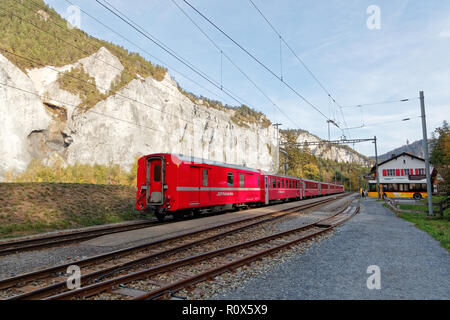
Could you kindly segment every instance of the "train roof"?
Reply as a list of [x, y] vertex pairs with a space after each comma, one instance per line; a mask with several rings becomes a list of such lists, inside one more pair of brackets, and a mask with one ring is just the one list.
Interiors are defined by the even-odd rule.
[[231, 164], [228, 164], [223, 162], [211, 160], [189, 156], [181, 154], [171, 154], [177, 157], [182, 161], [192, 162], [205, 164], [218, 166], [236, 169], [241, 170], [249, 171], [257, 173], [260, 173], [260, 170], [250, 168], [243, 166]]

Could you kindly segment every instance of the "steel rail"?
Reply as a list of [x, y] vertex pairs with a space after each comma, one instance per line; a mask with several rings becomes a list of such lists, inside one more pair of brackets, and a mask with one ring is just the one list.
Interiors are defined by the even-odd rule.
[[[156, 275], [163, 272], [179, 267], [187, 265], [220, 255], [226, 253], [271, 240], [277, 238], [316, 227], [317, 223], [328, 219], [331, 217], [327, 217], [316, 222], [294, 229], [286, 231], [238, 244], [185, 258], [172, 262], [160, 265], [143, 270], [131, 273], [98, 283], [95, 283], [81, 288], [44, 298], [46, 300], [54, 300], [69, 299], [78, 296], [85, 297], [100, 293], [120, 284], [128, 283], [132, 281]], [[348, 207], [332, 216], [333, 217], [345, 211]]]
[[151, 220], [124, 225], [104, 227], [97, 228], [88, 230], [84, 230], [72, 232], [62, 233], [40, 237], [32, 237], [24, 239], [0, 242], [0, 256], [15, 253], [17, 252], [50, 247], [80, 241], [88, 240], [99, 236], [121, 232], [134, 230], [155, 225], [170, 223], [172, 221], [164, 222], [162, 223], [156, 220]]
[[[261, 218], [269, 215], [270, 217], [248, 224], [236, 227], [202, 239], [192, 241], [179, 246], [154, 253], [148, 255], [137, 259], [128, 261], [111, 267], [96, 271], [90, 273], [82, 276], [80, 280], [84, 282], [94, 280], [98, 280], [111, 274], [160, 257], [193, 247], [206, 242], [213, 241], [231, 234], [250, 228], [259, 224], [272, 221], [293, 213], [333, 201], [347, 196], [342, 195], [332, 198], [324, 199], [319, 201], [275, 212], [268, 213], [261, 216], [249, 218], [244, 220], [232, 222], [227, 224], [213, 227], [187, 234], [173, 237], [155, 242], [117, 251], [103, 255], [86, 259], [78, 262], [74, 262], [63, 265], [0, 281], [0, 289], [11, 287], [18, 283], [28, 280], [34, 280], [56, 272], [59, 270], [64, 270], [70, 265], [86, 266], [97, 261], [104, 261], [114, 257], [118, 257], [127, 253], [138, 250], [142, 250], [164, 242], [168, 242], [187, 237], [203, 232], [207, 230], [224, 228], [224, 226], [236, 224]], [[60, 282], [55, 284], [38, 289], [9, 298], [9, 300], [37, 298], [44, 297], [53, 292], [66, 287], [66, 282]], [[339, 212], [332, 216], [341, 213]]]
[[155, 220], [143, 221], [131, 224], [98, 228], [94, 229], [63, 233], [39, 237], [35, 237], [14, 241], [0, 242], [0, 256], [16, 252], [46, 247], [55, 246], [72, 242], [91, 239], [98, 236], [115, 233], [132, 230], [148, 227], [159, 223]]
[[260, 259], [264, 256], [268, 255], [285, 248], [309, 239], [331, 230], [340, 225], [351, 218], [359, 212], [360, 208], [357, 207], [354, 213], [349, 215], [336, 224], [313, 233], [299, 237], [295, 239], [278, 245], [272, 248], [266, 249], [229, 263], [203, 272], [199, 274], [167, 285], [149, 292], [140, 296], [134, 298], [131, 300], [148, 300], [158, 298], [167, 293], [180, 290], [180, 289], [211, 279], [218, 275], [232, 270]]

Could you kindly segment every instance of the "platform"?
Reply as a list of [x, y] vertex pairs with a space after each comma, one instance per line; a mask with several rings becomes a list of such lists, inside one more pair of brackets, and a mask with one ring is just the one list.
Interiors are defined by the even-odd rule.
[[[106, 246], [110, 247], [117, 246], [122, 246], [128, 243], [132, 244], [136, 243], [153, 242], [162, 240], [176, 236], [180, 236], [191, 232], [198, 231], [213, 227], [219, 225], [232, 222], [241, 221], [246, 219], [263, 215], [269, 213], [274, 213], [282, 210], [286, 210], [297, 206], [315, 202], [322, 199], [335, 198], [337, 195], [323, 197], [279, 204], [237, 212], [228, 213], [212, 216], [164, 224], [136, 230], [129, 231], [107, 235], [95, 238], [81, 243], [81, 245], [96, 246]], [[331, 215], [331, 212], [325, 212], [319, 213], [315, 212], [311, 215], [305, 216], [305, 223], [313, 222], [326, 217], [326, 214]], [[339, 201], [346, 201], [347, 196]]]

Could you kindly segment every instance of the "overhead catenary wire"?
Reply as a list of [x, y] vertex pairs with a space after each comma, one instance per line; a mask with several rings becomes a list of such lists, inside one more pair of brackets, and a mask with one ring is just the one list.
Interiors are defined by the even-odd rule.
[[[155, 110], [172, 116], [177, 118], [183, 121], [204, 128], [201, 124], [194, 123], [193, 121], [185, 119], [181, 117], [177, 114], [170, 113], [166, 111], [157, 108], [144, 102], [138, 100], [127, 96], [117, 91], [107, 88], [103, 88], [83, 79], [77, 77], [71, 74], [67, 73], [66, 75], [79, 81], [87, 84], [94, 87], [109, 91], [119, 96], [134, 102], [138, 103]], [[40, 28], [31, 22], [8, 11], [3, 9], [3, 11], [8, 13], [30, 24], [39, 30], [47, 33], [53, 36], [57, 39], [62, 41], [81, 51], [86, 54], [90, 54], [89, 53], [74, 45], [67, 41], [61, 39], [41, 28]], [[63, 74], [65, 73], [49, 66], [47, 66], [42, 63], [32, 59], [24, 57], [0, 47], [0, 50], [6, 52], [22, 59], [24, 59], [59, 73]], [[115, 66], [105, 62], [108, 65], [116, 69], [121, 70]], [[104, 61], [95, 57], [93, 58], [99, 61], [104, 62]], [[169, 95], [178, 98], [178, 97], [171, 94], [167, 93]], [[0, 10], [2, 10], [1, 6]]]
[[[224, 97], [220, 96], [183, 73], [174, 68], [164, 61], [150, 53], [132, 41], [128, 38], [122, 35], [87, 12], [81, 8], [78, 9], [90, 18], [107, 29], [121, 38], [134, 46], [139, 49], [153, 59], [159, 62], [163, 66], [172, 71], [203, 89], [219, 99], [226, 100]], [[52, 20], [49, 21], [63, 30], [73, 35], [78, 37], [80, 34], [67, 29], [66, 27], [61, 26]], [[46, 8], [37, 4], [34, 0], [30, 0], [30, 2], [40, 9], [45, 10]], [[71, 5], [75, 5], [74, 3], [68, 0], [63, 0]], [[18, 3], [25, 7], [23, 3], [19, 2]], [[170, 88], [167, 85], [163, 84], [165, 87]]]
[[419, 97], [415, 97], [413, 98], [409, 98], [396, 100], [392, 100], [382, 101], [370, 103], [361, 104], [353, 105], [342, 106], [342, 108], [359, 108], [367, 106], [379, 105], [386, 104], [391, 104], [396, 103], [407, 102], [415, 99], [419, 99]]
[[[30, 21], [22, 18], [10, 12], [7, 12], [15, 16], [23, 21], [28, 23], [32, 25], [36, 28], [54, 37], [54, 38], [64, 42], [68, 44], [87, 55], [91, 54], [90, 53], [67, 41], [58, 37], [39, 27]], [[211, 93], [216, 96], [216, 94], [201, 85], [194, 80], [179, 72], [175, 71], [187, 79]], [[113, 30], [90, 15], [84, 11], [82, 12], [86, 14], [93, 19], [100, 23], [111, 31], [115, 33], [123, 38], [129, 42], [133, 44], [133, 43]], [[102, 62], [108, 66], [121, 71], [121, 69], [109, 63], [98, 58], [94, 58], [97, 60]], [[167, 65], [161, 60], [142, 49], [143, 48], [137, 47], [147, 53], [150, 56], [156, 60], [160, 61], [164, 64]], [[61, 26], [51, 20], [50, 22], [63, 29], [67, 31], [64, 27]], [[32, 10], [27, 7], [22, 3], [15, 1], [23, 6], [29, 10]], [[70, 4], [73, 2], [66, 0], [64, 0]], [[68, 31], [73, 34], [74, 32]], [[175, 68], [170, 68], [173, 70]], [[136, 44], [133, 45], [137, 46]], [[241, 104], [243, 103], [238, 102]]]
[[186, 11], [181, 8], [175, 0], [171, 0], [175, 5], [191, 22], [195, 26], [212, 44], [216, 49], [220, 51], [221, 57], [223, 56], [252, 84], [269, 102], [285, 116], [287, 120], [293, 124], [295, 128], [299, 129], [301, 127], [293, 121], [292, 118], [287, 115], [264, 91], [257, 85], [255, 81], [251, 79], [249, 75], [233, 61], [228, 54], [226, 54], [220, 46], [198, 25]]
[[187, 0], [182, 0], [198, 14], [210, 24], [225, 36], [243, 51], [261, 66], [265, 69], [293, 92], [293, 93], [323, 116], [325, 119], [329, 120], [329, 118], [317, 107], [307, 99], [288, 83], [280, 78], [281, 77], [263, 63], [251, 53], [235, 40], [208, 18], [191, 4]]
[[[106, 117], [119, 121], [123, 122], [154, 131], [164, 132], [164, 131], [154, 128], [139, 124], [138, 123], [119, 118], [106, 114], [95, 111], [91, 109], [90, 109], [85, 112], [88, 113], [92, 113]], [[45, 97], [35, 92], [30, 91], [25, 89], [14, 86], [4, 83], [0, 83], [0, 85], [21, 91], [38, 97], [42, 99], [45, 99]], [[72, 104], [55, 99], [50, 98], [49, 100], [57, 102], [63, 105], [72, 106], [72, 107], [76, 107], [78, 106]]]
[[[281, 42], [283, 42], [288, 49], [301, 64], [317, 83], [327, 95], [339, 108], [341, 108], [340, 104], [336, 100], [312, 71], [297, 54], [281, 34], [274, 26], [253, 1], [249, 0], [249, 1], [256, 10], [267, 23], [280, 39], [280, 64], [282, 69], [281, 50]], [[345, 118], [343, 113], [341, 109], [341, 114], [345, 125], [347, 126]]]
[[421, 118], [421, 116], [410, 116], [399, 120], [385, 121], [381, 122], [371, 123], [366, 124], [359, 127], [355, 127], [345, 128], [347, 130], [351, 130], [360, 129], [378, 126], [382, 126], [387, 124], [398, 123], [407, 121], [414, 120], [417, 118]]
[[125, 23], [149, 40], [190, 69], [211, 84], [222, 91], [236, 102], [241, 105], [245, 104], [250, 106], [243, 99], [236, 96], [224, 87], [221, 90], [220, 83], [212, 79], [203, 72], [188, 62], [183, 58], [152, 35], [146, 31], [141, 27], [116, 8], [109, 3], [108, 1], [104, 0], [104, 3], [98, 0], [95, 1]]

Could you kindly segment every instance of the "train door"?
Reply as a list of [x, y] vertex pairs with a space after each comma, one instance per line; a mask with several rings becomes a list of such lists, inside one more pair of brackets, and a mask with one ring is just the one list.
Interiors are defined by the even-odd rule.
[[196, 167], [192, 166], [190, 168], [190, 182], [193, 187], [194, 187], [193, 190], [189, 191], [189, 204], [192, 205], [199, 205], [200, 203], [200, 190], [201, 182], [200, 178], [201, 176], [201, 172], [200, 167]]
[[301, 189], [302, 199], [305, 198], [305, 182], [303, 181], [301, 181]]
[[147, 164], [147, 191], [148, 189], [147, 198], [147, 202], [151, 205], [163, 205], [163, 188], [164, 178], [163, 157], [149, 157]]
[[265, 198], [265, 204], [269, 204], [269, 185], [268, 176], [264, 176], [264, 182]]

